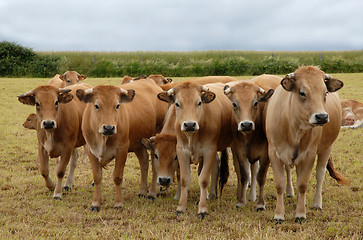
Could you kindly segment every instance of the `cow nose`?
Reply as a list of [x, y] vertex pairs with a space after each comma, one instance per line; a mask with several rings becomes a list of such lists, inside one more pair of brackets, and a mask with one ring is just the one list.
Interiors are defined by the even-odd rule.
[[318, 113], [320, 114], [315, 114], [315, 117], [317, 124], [322, 125], [322, 124], [326, 124], [329, 120], [329, 115], [326, 113]]
[[254, 128], [254, 123], [250, 121], [244, 121], [240, 123], [239, 130], [243, 132], [248, 132], [253, 130]]
[[103, 128], [104, 132], [103, 130], [103, 135], [113, 135], [115, 130], [115, 126], [109, 125], [104, 125]]
[[199, 129], [196, 128], [197, 125], [196, 122], [192, 121], [193, 122], [185, 122], [183, 123], [184, 127], [184, 131], [187, 132], [193, 132]]
[[168, 177], [159, 177], [159, 184], [163, 186], [169, 186], [171, 182], [171, 179]]
[[55, 122], [53, 121], [43, 121], [43, 125], [44, 129], [53, 129], [55, 126]]

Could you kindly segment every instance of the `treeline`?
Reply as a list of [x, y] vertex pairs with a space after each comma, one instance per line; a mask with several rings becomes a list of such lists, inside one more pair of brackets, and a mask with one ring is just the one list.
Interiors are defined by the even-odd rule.
[[274, 74], [285, 74], [293, 71], [300, 65], [315, 65], [320, 66], [322, 70], [328, 73], [346, 73], [363, 72], [363, 50], [357, 51], [323, 52], [269, 52], [247, 51], [212, 51], [190, 52], [35, 52], [31, 49], [23, 47], [15, 43], [5, 42], [0, 42], [0, 77], [51, 77], [58, 73], [62, 73], [68, 70], [75, 70], [90, 77], [122, 77], [126, 75], [137, 76], [145, 74], [160, 74], [171, 77], [205, 76], [210, 75], [228, 75], [232, 76], [257, 75], [265, 73]]

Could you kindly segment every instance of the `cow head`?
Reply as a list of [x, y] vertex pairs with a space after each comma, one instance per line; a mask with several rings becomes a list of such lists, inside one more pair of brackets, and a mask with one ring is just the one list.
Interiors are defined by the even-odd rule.
[[232, 103], [234, 112], [235, 119], [238, 125], [238, 131], [241, 131], [243, 133], [248, 133], [255, 130], [255, 126], [257, 118], [262, 114], [263, 107], [265, 102], [271, 97], [274, 92], [273, 88], [267, 91], [254, 84], [244, 81], [230, 87], [229, 85], [225, 85], [224, 90], [225, 95], [229, 98]]
[[36, 114], [32, 113], [33, 114], [30, 114], [24, 122], [23, 125], [23, 127], [28, 129], [32, 129], [36, 130], [37, 126], [37, 123]]
[[158, 98], [163, 101], [173, 104], [175, 104], [176, 120], [181, 127], [181, 131], [188, 133], [192, 133], [199, 130], [199, 124], [202, 117], [203, 111], [203, 104], [207, 104], [211, 102], [215, 99], [215, 95], [213, 92], [209, 91], [207, 87], [191, 82], [185, 82], [167, 91], [162, 92], [158, 94]]
[[57, 120], [59, 112], [58, 109], [60, 104], [64, 104], [69, 102], [73, 99], [73, 95], [69, 93], [72, 90], [68, 89], [59, 89], [53, 86], [47, 85], [45, 86], [40, 86], [31, 91], [30, 91], [19, 96], [18, 95], [18, 99], [21, 103], [29, 105], [36, 105], [36, 111], [37, 119], [40, 123], [40, 129], [51, 130], [57, 128]]
[[74, 85], [74, 84], [78, 83], [78, 82], [86, 79], [86, 76], [84, 75], [80, 75], [78, 72], [74, 71], [68, 71], [58, 77], [65, 82], [66, 86]]
[[156, 84], [160, 86], [161, 85], [168, 84], [166, 83], [171, 83], [172, 81], [172, 79], [170, 78], [166, 78], [163, 76], [159, 74], [151, 74], [153, 75], [149, 75], [148, 78], [150, 78], [154, 80]]
[[123, 108], [122, 104], [132, 101], [135, 95], [135, 91], [131, 89], [132, 90], [125, 90], [119, 87], [108, 85], [101, 85], [87, 90], [79, 89], [76, 92], [77, 97], [82, 101], [91, 105], [89, 108], [91, 107], [91, 117], [97, 122], [98, 126], [98, 132], [105, 136], [109, 136], [117, 134], [117, 126], [118, 120]]
[[140, 141], [145, 148], [154, 150], [155, 155], [154, 156], [154, 165], [157, 176], [157, 183], [163, 186], [168, 187], [172, 184], [174, 177], [175, 173], [178, 168], [178, 162], [176, 152], [176, 146], [177, 140], [175, 135], [163, 134], [157, 134], [156, 136], [149, 138], [151, 139], [144, 138]]
[[292, 110], [295, 112], [294, 116], [299, 116], [301, 122], [308, 128], [315, 126], [323, 125], [329, 122], [329, 116], [324, 107], [327, 95], [330, 92], [334, 92], [343, 87], [343, 82], [333, 78], [316, 67], [312, 66], [298, 68], [295, 72], [287, 75], [282, 79], [281, 84], [284, 89], [292, 93], [291, 98]]

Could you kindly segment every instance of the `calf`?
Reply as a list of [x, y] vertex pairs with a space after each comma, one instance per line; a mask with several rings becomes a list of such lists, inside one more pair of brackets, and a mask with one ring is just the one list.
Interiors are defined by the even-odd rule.
[[84, 75], [80, 75], [78, 72], [74, 71], [67, 71], [62, 75], [56, 74], [52, 79], [48, 81], [48, 85], [51, 85], [60, 88], [64, 88], [78, 83], [86, 79], [86, 76]]
[[169, 103], [174, 104], [176, 116], [175, 128], [177, 139], [176, 149], [180, 170], [181, 194], [176, 213], [178, 215], [185, 212], [187, 207], [187, 201], [188, 187], [190, 183], [190, 162], [204, 161], [199, 177], [200, 193], [200, 198], [198, 206], [198, 217], [203, 218], [208, 214], [206, 199], [210, 175], [216, 160], [216, 156], [217, 152], [227, 148], [230, 144], [232, 140], [232, 136], [230, 126], [232, 107], [228, 103], [228, 99], [223, 93], [223, 83], [205, 85], [205, 86], [192, 82], [187, 81], [182, 83], [167, 91], [158, 94], [158, 98]]
[[363, 103], [353, 100], [343, 99], [345, 100], [341, 100], [342, 112], [342, 124], [341, 122], [342, 127], [347, 128], [358, 128], [363, 126]]
[[28, 129], [35, 130], [36, 130], [37, 124], [36, 114], [32, 113], [31, 113], [24, 122], [23, 125], [23, 127]]
[[148, 158], [148, 153], [140, 142], [141, 138], [147, 138], [156, 134], [162, 127], [163, 120], [167, 110], [167, 104], [157, 102], [156, 96], [161, 90], [154, 82], [145, 79], [122, 85], [129, 91], [119, 87], [100, 85], [86, 91], [82, 90], [77, 90], [77, 97], [87, 104], [83, 119], [82, 129], [85, 139], [90, 150], [88, 154], [91, 163], [94, 180], [94, 195], [91, 207], [91, 211], [99, 211], [101, 203], [101, 192], [102, 170], [111, 160], [115, 158], [115, 167], [113, 175], [116, 190], [114, 207], [118, 208], [122, 206], [123, 202], [121, 187], [123, 176], [123, 172], [128, 152], [134, 152], [139, 160], [141, 171], [141, 189], [139, 193], [140, 196], [145, 196], [147, 192]]
[[[24, 104], [36, 106], [36, 126], [38, 142], [38, 157], [40, 164], [40, 171], [45, 180], [46, 185], [50, 190], [54, 190], [53, 198], [58, 199], [62, 199], [62, 180], [68, 163], [71, 157], [71, 169], [66, 183], [65, 188], [70, 188], [73, 184], [73, 176], [77, 158], [76, 153], [74, 149], [85, 144], [81, 131], [82, 114], [84, 107], [82, 104], [74, 100], [70, 89], [61, 89], [48, 85], [38, 87], [33, 90], [18, 96], [18, 100]], [[49, 157], [54, 158], [60, 156], [60, 160], [57, 165], [57, 182], [55, 186], [49, 175], [49, 167], [48, 165]]]
[[313, 208], [322, 208], [321, 192], [323, 180], [333, 144], [338, 135], [341, 121], [341, 108], [338, 94], [334, 92], [338, 90], [344, 85], [341, 81], [333, 78], [320, 70], [316, 67], [310, 66], [298, 68], [294, 73], [286, 75], [281, 82], [281, 86], [277, 87], [268, 104], [265, 109], [266, 119], [266, 134], [268, 142], [268, 153], [273, 171], [274, 180], [277, 192], [277, 200], [274, 219], [278, 224], [284, 221], [284, 213], [283, 194], [285, 187], [283, 169], [283, 165], [296, 166], [297, 178], [298, 199], [296, 210], [295, 221], [300, 223], [306, 221], [305, 196], [309, 176], [317, 154], [318, 156], [316, 171], [317, 186], [313, 204]]

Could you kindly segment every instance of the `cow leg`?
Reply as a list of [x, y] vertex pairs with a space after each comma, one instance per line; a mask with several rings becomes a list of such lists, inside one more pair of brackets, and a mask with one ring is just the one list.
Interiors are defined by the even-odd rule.
[[316, 191], [313, 202], [313, 206], [312, 207], [316, 209], [322, 209], [322, 188], [325, 175], [326, 171], [326, 167], [332, 150], [332, 146], [331, 145], [326, 151], [319, 154], [318, 155], [316, 170], [316, 179], [317, 183], [316, 187]]
[[88, 146], [86, 145], [84, 145], [83, 148], [83, 156], [82, 163], [85, 164], [87, 163], [87, 150]]
[[217, 152], [216, 149], [207, 149], [209, 150], [202, 155], [204, 155], [203, 162], [203, 167], [201, 172], [199, 176], [200, 194], [200, 198], [198, 206], [198, 215], [200, 218], [204, 218], [204, 216], [208, 214], [207, 204], [206, 199], [207, 201], [207, 191], [210, 179], [211, 173], [216, 161], [215, 157]]
[[53, 191], [55, 189], [55, 185], [53, 181], [51, 179], [49, 175], [49, 157], [43, 147], [39, 146], [38, 148], [38, 152], [39, 166], [40, 172], [43, 177], [45, 181], [46, 186], [49, 190]]
[[180, 174], [180, 170], [178, 166], [177, 175], [177, 182], [178, 180], [177, 188], [174, 198], [174, 200], [178, 200], [180, 199], [181, 191], [181, 187]]
[[146, 196], [147, 194], [148, 188], [147, 183], [148, 177], [148, 173], [149, 161], [148, 154], [146, 149], [142, 147], [139, 150], [135, 151], [135, 153], [139, 161], [141, 173], [141, 182], [139, 196]]
[[115, 185], [115, 191], [116, 189], [115, 196], [115, 203], [114, 207], [117, 208], [118, 208], [122, 207], [123, 203], [122, 190], [122, 185], [124, 169], [128, 151], [126, 150], [117, 154], [116, 158], [115, 159], [115, 166], [113, 174], [113, 178]]
[[98, 160], [91, 152], [87, 150], [87, 154], [91, 164], [93, 177], [94, 187], [94, 193], [93, 200], [91, 204], [91, 211], [98, 211], [100, 210], [101, 202], [101, 192], [102, 172], [102, 167]]
[[292, 169], [289, 167], [291, 166], [285, 165], [286, 177], [286, 193], [287, 197], [293, 197], [294, 195], [294, 190], [292, 182]]
[[237, 198], [238, 202], [236, 207], [244, 207], [246, 204], [246, 199], [248, 184], [249, 175], [250, 169], [250, 165], [248, 161], [247, 157], [245, 153], [245, 149], [241, 147], [237, 149], [237, 154], [236, 158], [237, 164], [235, 163], [236, 172], [240, 173], [239, 174], [238, 184], [237, 191]]
[[70, 161], [69, 172], [66, 183], [64, 187], [65, 190], [69, 190], [74, 184], [74, 173], [77, 165], [78, 157], [78, 152], [76, 148], [75, 147], [72, 151]]
[[149, 188], [148, 198], [153, 199], [155, 199], [157, 195], [157, 171], [156, 173], [154, 154], [155, 154], [153, 149], [151, 149], [151, 156], [152, 174], [152, 179], [151, 184]]
[[266, 182], [267, 171], [270, 163], [268, 157], [266, 156], [260, 159], [260, 166], [257, 175], [257, 181], [259, 185], [259, 195], [257, 205], [257, 211], [261, 211], [265, 210], [264, 191], [265, 182]]
[[62, 199], [62, 182], [66, 169], [67, 166], [69, 162], [73, 148], [67, 147], [62, 151], [62, 152], [59, 163], [57, 165], [56, 170], [57, 178], [56, 187], [54, 191], [53, 198], [56, 199]]
[[219, 171], [219, 167], [220, 159], [218, 153], [216, 155], [216, 159], [213, 165], [211, 176], [211, 180], [210, 189], [208, 197], [209, 200], [213, 200], [217, 199], [217, 189], [218, 183]]
[[302, 222], [306, 220], [306, 208], [305, 203], [306, 195], [305, 197], [308, 182], [311, 171], [314, 164], [315, 156], [315, 154], [308, 154], [308, 155], [305, 159], [301, 161], [299, 165], [296, 166], [297, 178], [297, 182], [298, 196], [297, 205], [296, 209], [295, 222]]
[[269, 156], [273, 173], [274, 180], [277, 193], [277, 198], [275, 211], [274, 220], [278, 223], [284, 221], [284, 214], [285, 212], [283, 199], [283, 195], [286, 188], [286, 183], [284, 173], [284, 165], [281, 161], [281, 160], [277, 158], [276, 153], [269, 146]]
[[185, 153], [177, 145], [177, 154], [179, 163], [180, 171], [180, 178], [181, 188], [180, 197], [176, 213], [178, 215], [185, 212], [187, 208], [188, 187], [189, 187], [191, 177], [190, 176], [190, 159], [191, 159], [190, 155]]
[[257, 174], [259, 167], [259, 163], [257, 160], [254, 164], [250, 164], [251, 180], [251, 188], [248, 196], [248, 200], [253, 202], [256, 201], [256, 192], [257, 178]]

